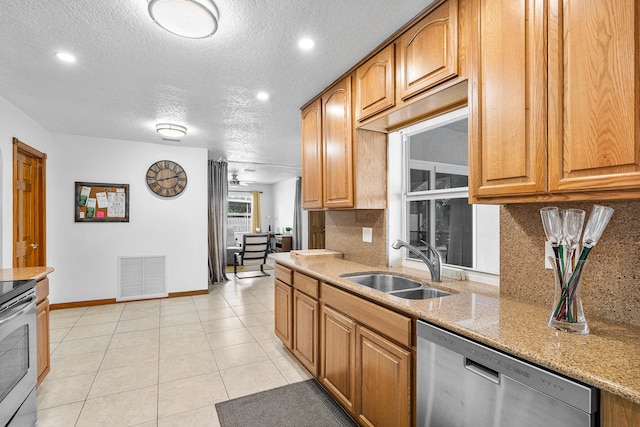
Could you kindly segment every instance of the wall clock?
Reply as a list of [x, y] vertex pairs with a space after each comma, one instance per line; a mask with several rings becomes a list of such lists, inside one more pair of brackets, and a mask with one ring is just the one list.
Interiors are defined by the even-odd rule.
[[150, 166], [147, 172], [146, 177], [147, 185], [151, 191], [163, 197], [171, 197], [176, 196], [184, 190], [187, 184], [187, 176], [185, 171], [180, 165], [175, 162], [167, 160], [161, 160]]

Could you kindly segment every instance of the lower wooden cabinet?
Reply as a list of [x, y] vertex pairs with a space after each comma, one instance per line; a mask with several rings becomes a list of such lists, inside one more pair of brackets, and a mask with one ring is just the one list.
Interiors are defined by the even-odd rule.
[[640, 426], [640, 405], [624, 398], [605, 391], [601, 391], [600, 403], [601, 423], [601, 427], [629, 427]]
[[37, 282], [36, 286], [37, 304], [36, 308], [37, 312], [36, 326], [37, 340], [37, 384], [40, 384], [50, 370], [50, 324], [49, 320], [50, 306], [48, 298], [49, 290], [49, 281], [46, 277]]
[[319, 304], [317, 300], [303, 293], [294, 288], [293, 297], [293, 353], [304, 366], [315, 376], [318, 372], [318, 310]]
[[411, 422], [411, 390], [410, 386], [411, 358], [411, 352], [400, 347], [376, 333], [358, 325], [356, 331], [356, 368], [357, 388], [356, 414], [360, 423], [369, 426], [393, 426], [400, 427], [409, 426]]
[[292, 348], [292, 293], [292, 287], [277, 279], [274, 280], [274, 326], [276, 334], [286, 346], [290, 349]]

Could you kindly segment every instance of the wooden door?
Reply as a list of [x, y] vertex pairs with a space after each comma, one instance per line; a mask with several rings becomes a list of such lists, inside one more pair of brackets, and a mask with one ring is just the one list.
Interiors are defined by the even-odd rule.
[[391, 44], [385, 48], [357, 69], [355, 77], [356, 109], [355, 114], [356, 120], [361, 121], [374, 115], [379, 112], [391, 107], [395, 105], [395, 77], [394, 44]]
[[13, 267], [23, 267], [46, 266], [46, 233], [45, 229], [46, 219], [45, 208], [46, 192], [45, 177], [46, 155], [15, 138], [13, 138], [13, 221], [14, 225], [13, 236]]
[[308, 249], [325, 249], [325, 211], [309, 211], [308, 214], [309, 234]]
[[279, 280], [274, 280], [274, 325], [275, 333], [288, 348], [292, 348], [292, 296], [292, 288]]
[[317, 99], [306, 107], [302, 112], [302, 149], [302, 207], [306, 209], [317, 209], [323, 207], [323, 165], [322, 160], [323, 156], [322, 143], [321, 99]]
[[401, 35], [398, 42], [399, 57], [398, 95], [403, 101], [448, 79], [456, 76], [458, 71], [458, 0], [448, 0], [439, 6], [411, 28]]
[[358, 383], [356, 387], [356, 393], [358, 397], [356, 409], [358, 420], [362, 425], [373, 426], [387, 426], [402, 427], [411, 425], [411, 390], [410, 383], [411, 353], [377, 334], [359, 325], [356, 334], [356, 376]]
[[469, 187], [470, 199], [476, 201], [476, 197], [524, 194], [537, 194], [546, 192], [547, 103], [546, 22], [545, 0], [514, 1], [506, 2], [499, 0], [474, 0], [472, 4], [472, 21], [478, 30], [472, 38], [472, 71], [470, 75], [470, 128], [469, 173]]
[[319, 314], [318, 310], [319, 304], [317, 300], [306, 295], [294, 288], [293, 299], [293, 352], [300, 362], [316, 377], [318, 370], [318, 318]]
[[351, 112], [351, 76], [348, 76], [328, 90], [322, 97], [322, 136], [324, 144], [323, 160], [324, 208], [337, 208], [354, 207], [353, 164], [353, 126]]
[[321, 315], [321, 381], [324, 386], [347, 411], [353, 413], [354, 409], [355, 385], [355, 324], [353, 320], [323, 304]]
[[640, 35], [640, 2], [633, 0], [602, 1], [598, 0], [554, 0], [550, 2], [549, 21], [549, 178], [551, 191], [580, 191], [594, 189], [637, 189], [640, 184], [640, 65], [640, 53], [638, 46]]

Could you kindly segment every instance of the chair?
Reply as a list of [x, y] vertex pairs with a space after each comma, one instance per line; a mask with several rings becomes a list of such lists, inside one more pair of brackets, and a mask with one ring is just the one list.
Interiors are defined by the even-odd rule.
[[260, 265], [260, 272], [263, 274], [253, 275], [250, 277], [269, 276], [263, 269], [266, 263], [266, 259], [269, 252], [269, 238], [268, 234], [244, 234], [241, 250], [234, 255], [234, 276], [238, 278], [244, 278], [237, 275], [237, 266], [254, 265]]

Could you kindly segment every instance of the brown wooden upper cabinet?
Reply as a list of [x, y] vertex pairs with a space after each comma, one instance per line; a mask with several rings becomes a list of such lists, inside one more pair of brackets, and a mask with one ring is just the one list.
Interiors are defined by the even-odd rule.
[[321, 100], [317, 99], [302, 110], [301, 118], [302, 140], [302, 169], [304, 172], [304, 176], [302, 180], [302, 187], [303, 207], [309, 209], [319, 209], [323, 207], [323, 194], [322, 171], [323, 167], [322, 158], [323, 157], [322, 142]]
[[472, 39], [472, 71], [470, 75], [470, 200], [481, 203], [498, 203], [575, 200], [608, 200], [640, 197], [640, 54], [637, 48], [640, 35], [640, 4], [634, 0], [603, 2], [596, 0], [538, 0], [522, 1], [474, 0], [472, 4], [472, 23], [477, 26]]
[[395, 53], [394, 44], [390, 44], [357, 69], [355, 78], [356, 84], [355, 92], [356, 104], [356, 120], [361, 121], [395, 105], [395, 64], [394, 57]]
[[402, 34], [397, 42], [398, 48], [398, 62], [397, 95], [400, 99], [404, 100], [428, 89], [458, 74], [458, 0], [447, 0]]

